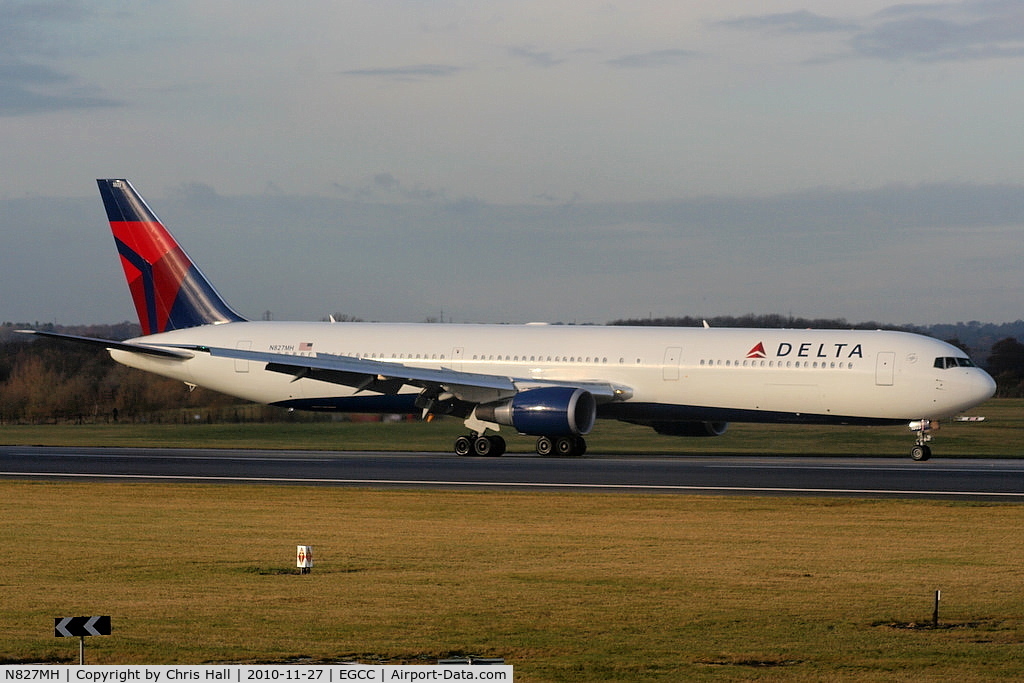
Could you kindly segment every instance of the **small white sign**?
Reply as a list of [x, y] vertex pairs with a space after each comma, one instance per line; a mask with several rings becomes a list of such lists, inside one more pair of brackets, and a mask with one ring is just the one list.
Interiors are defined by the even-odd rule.
[[301, 569], [311, 569], [313, 566], [313, 554], [311, 546], [299, 545], [297, 548], [297, 553], [296, 557], [297, 563], [297, 567]]

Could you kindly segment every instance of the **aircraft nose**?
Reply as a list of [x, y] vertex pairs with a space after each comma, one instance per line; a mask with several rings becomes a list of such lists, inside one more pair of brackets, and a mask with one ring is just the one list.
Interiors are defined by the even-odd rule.
[[948, 403], [939, 402], [950, 415], [973, 409], [986, 401], [994, 395], [997, 387], [995, 382], [989, 374], [980, 368], [971, 366], [957, 377], [951, 378], [946, 391], [941, 392], [949, 399]]
[[985, 371], [979, 368], [973, 380], [974, 387], [977, 393], [977, 399], [978, 403], [984, 402], [990, 398], [995, 394], [997, 387], [995, 380]]

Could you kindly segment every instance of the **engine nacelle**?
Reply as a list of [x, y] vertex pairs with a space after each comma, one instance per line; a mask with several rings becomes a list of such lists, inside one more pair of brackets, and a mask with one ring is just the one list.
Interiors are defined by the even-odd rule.
[[542, 387], [521, 392], [512, 398], [498, 403], [477, 405], [476, 415], [479, 419], [513, 427], [522, 434], [551, 437], [588, 434], [593, 427], [596, 417], [596, 402], [592, 394], [583, 389], [568, 387]]
[[728, 422], [654, 422], [650, 424], [658, 434], [686, 437], [714, 437], [723, 435], [726, 431], [728, 426]]

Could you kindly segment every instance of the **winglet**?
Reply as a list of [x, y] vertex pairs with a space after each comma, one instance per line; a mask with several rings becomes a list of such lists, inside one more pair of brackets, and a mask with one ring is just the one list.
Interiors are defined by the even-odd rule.
[[144, 335], [209, 324], [244, 321], [220, 296], [126, 179], [98, 179], [98, 185], [124, 271]]

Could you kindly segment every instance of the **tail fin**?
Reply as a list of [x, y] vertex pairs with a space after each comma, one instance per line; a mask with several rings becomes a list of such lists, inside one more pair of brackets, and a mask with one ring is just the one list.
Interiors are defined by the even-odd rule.
[[126, 179], [98, 179], [98, 185], [144, 335], [215, 323], [245, 321], [227, 305]]

